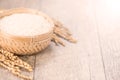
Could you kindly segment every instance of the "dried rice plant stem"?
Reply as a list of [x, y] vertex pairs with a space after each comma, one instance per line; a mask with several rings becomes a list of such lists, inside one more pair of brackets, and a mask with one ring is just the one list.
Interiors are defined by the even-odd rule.
[[12, 62], [13, 60], [14, 65], [24, 68], [29, 71], [32, 71], [32, 67], [27, 63], [23, 61], [17, 56], [16, 57], [13, 53], [3, 50], [4, 49], [0, 49], [0, 51], [3, 55], [4, 53], [4, 56], [11, 60]]
[[71, 32], [68, 30], [70, 29], [68, 29], [60, 22], [54, 19], [53, 19], [55, 27], [58, 27], [66, 32], [67, 32], [67, 34], [71, 35]]
[[4, 9], [0, 9], [0, 13], [4, 13], [2, 12], [5, 11]]
[[13, 74], [25, 80], [31, 80], [33, 79], [29, 77], [21, 74], [16, 68], [12, 68], [7, 65], [3, 64], [5, 63], [0, 62], [0, 65], [5, 68], [12, 72]]
[[[71, 32], [67, 28], [62, 25], [63, 24], [58, 21], [57, 20], [53, 19], [55, 25], [55, 27], [54, 27], [54, 35], [53, 35], [54, 40], [53, 41], [56, 43], [56, 41], [60, 41], [61, 42], [60, 38], [66, 39], [65, 40], [69, 41], [69, 42], [76, 43], [76, 40], [74, 38], [72, 38]], [[63, 44], [63, 41], [61, 45]], [[56, 38], [56, 37], [58, 37]], [[59, 37], [61, 37], [59, 38]], [[58, 43], [58, 42], [57, 42]]]
[[28, 70], [29, 71], [33, 70], [32, 69], [30, 65], [20, 59], [19, 57], [15, 56], [14, 55], [14, 54], [6, 51], [2, 49], [0, 49], [0, 65], [5, 68], [12, 72], [13, 74], [23, 79], [24, 80], [31, 80], [33, 79], [29, 77], [21, 74], [20, 66], [21, 67], [22, 67]]
[[56, 45], [61, 44], [62, 46], [66, 46], [65, 45], [56, 34], [53, 34], [53, 41], [54, 41]]
[[75, 43], [77, 41], [73, 39], [71, 35], [70, 35], [65, 32], [63, 32], [60, 28], [56, 27], [54, 29], [54, 33], [59, 36], [71, 42]]
[[32, 78], [21, 74], [21, 73], [13, 69], [12, 68], [12, 73], [17, 76], [23, 79], [24, 80], [32, 80]]

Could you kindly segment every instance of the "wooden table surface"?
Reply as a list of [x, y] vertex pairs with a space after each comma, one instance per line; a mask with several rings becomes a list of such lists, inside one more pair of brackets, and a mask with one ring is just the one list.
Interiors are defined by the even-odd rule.
[[[63, 23], [72, 31], [74, 37], [78, 40], [78, 44], [71, 44], [67, 42], [64, 43], [66, 43], [66, 47], [59, 46], [55, 46], [52, 42], [51, 44], [48, 48], [36, 55], [23, 57], [23, 59], [27, 61], [29, 63], [34, 67], [34, 71], [30, 73], [24, 73], [33, 77], [33, 80], [120, 80], [120, 4], [119, 6], [120, 2], [119, 0], [0, 0], [0, 8], [4, 8], [8, 9], [9, 8], [22, 7], [26, 7], [40, 10], [44, 12], [50, 16], [55, 18], [59, 20]], [[10, 73], [10, 72], [1, 67], [0, 68], [0, 80], [21, 80]]]

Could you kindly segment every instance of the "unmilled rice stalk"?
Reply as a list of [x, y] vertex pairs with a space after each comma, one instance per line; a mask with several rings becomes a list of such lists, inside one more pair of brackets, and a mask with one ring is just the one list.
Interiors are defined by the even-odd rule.
[[23, 79], [27, 80], [31, 80], [33, 79], [29, 77], [21, 74], [20, 66], [21, 67], [27, 69], [28, 71], [32, 71], [32, 67], [28, 64], [20, 59], [20, 58], [16, 56], [12, 53], [6, 51], [2, 49], [0, 49], [0, 65], [5, 68], [12, 72], [13, 74]]
[[53, 19], [55, 27], [54, 28], [53, 38], [53, 42], [57, 43], [55, 44], [60, 44], [64, 46], [66, 45], [60, 40], [60, 38], [64, 38], [66, 40], [70, 42], [74, 43], [78, 42], [73, 38], [72, 39], [72, 34], [71, 33], [67, 28], [63, 26], [63, 24], [58, 21], [54, 19]]

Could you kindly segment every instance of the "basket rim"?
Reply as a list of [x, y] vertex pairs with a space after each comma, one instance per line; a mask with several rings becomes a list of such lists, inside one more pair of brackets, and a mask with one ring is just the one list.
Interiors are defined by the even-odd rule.
[[10, 38], [20, 40], [22, 41], [31, 40], [29, 39], [33, 40], [35, 38], [41, 38], [41, 41], [44, 37], [45, 39], [45, 35], [46, 36], [50, 37], [49, 34], [53, 33], [54, 24], [54, 23], [51, 18], [44, 13], [40, 11], [34, 9], [26, 8], [12, 8], [14, 9], [9, 9], [2, 12], [4, 13], [0, 13], [0, 18], [4, 18], [3, 17], [11, 15], [15, 13], [28, 13], [32, 14], [41, 15], [50, 22], [53, 26], [53, 28], [50, 29], [47, 33], [43, 33], [38, 35], [28, 36], [19, 36], [11, 34], [8, 33], [1, 30], [0, 31], [0, 36], [4, 36], [5, 38], [5, 36]]

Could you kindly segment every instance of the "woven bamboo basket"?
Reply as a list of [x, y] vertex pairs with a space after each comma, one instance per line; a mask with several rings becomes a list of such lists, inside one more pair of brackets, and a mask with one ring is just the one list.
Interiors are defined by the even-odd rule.
[[[43, 34], [32, 36], [18, 36], [12, 35], [2, 31], [1, 29], [0, 34], [0, 46], [4, 49], [10, 52], [12, 52], [18, 55], [28, 55], [33, 54], [39, 52], [44, 49], [50, 44], [52, 37], [53, 32], [53, 28], [51, 28], [52, 29], [48, 32]], [[6, 10], [1, 13], [0, 14], [0, 18], [2, 18], [6, 16], [8, 16], [15, 13], [27, 13], [34, 14], [42, 16], [52, 24], [53, 24], [53, 26], [51, 27], [54, 27], [54, 25], [52, 20], [45, 14], [39, 11], [30, 9], [22, 8], [16, 8], [18, 9], [14, 9]], [[13, 26], [9, 26], [7, 27], [11, 27]]]

